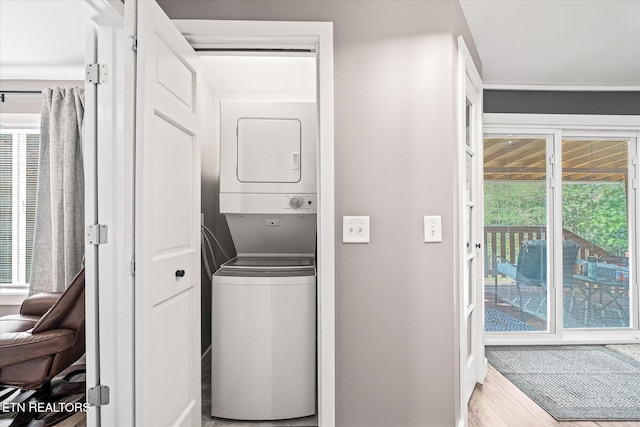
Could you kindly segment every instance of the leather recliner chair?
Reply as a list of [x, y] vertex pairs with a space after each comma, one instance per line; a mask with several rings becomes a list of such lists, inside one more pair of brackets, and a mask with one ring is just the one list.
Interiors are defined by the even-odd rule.
[[22, 389], [31, 390], [46, 387], [51, 379], [79, 359], [85, 353], [85, 272], [83, 268], [72, 281], [68, 288], [62, 293], [40, 293], [27, 298], [21, 306], [20, 314], [0, 317], [0, 385], [17, 387]]

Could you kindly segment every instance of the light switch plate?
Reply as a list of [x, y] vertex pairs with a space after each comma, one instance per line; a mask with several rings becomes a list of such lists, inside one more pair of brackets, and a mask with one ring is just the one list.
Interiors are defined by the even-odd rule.
[[369, 220], [369, 216], [343, 216], [343, 243], [369, 243], [370, 239]]
[[442, 235], [441, 216], [424, 216], [424, 243], [442, 242]]

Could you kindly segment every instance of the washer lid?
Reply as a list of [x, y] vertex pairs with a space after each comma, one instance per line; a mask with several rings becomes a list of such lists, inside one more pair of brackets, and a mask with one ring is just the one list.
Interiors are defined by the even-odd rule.
[[273, 270], [311, 270], [315, 269], [315, 261], [313, 257], [265, 257], [239, 256], [225, 263], [220, 268], [233, 270], [238, 269], [246, 270], [253, 269], [258, 269], [262, 270], [266, 269]]
[[[295, 269], [285, 270], [264, 268], [266, 269], [229, 269], [221, 268], [213, 275], [214, 279], [217, 277], [255, 278], [264, 279], [264, 280], [254, 284], [273, 284], [269, 279], [274, 278], [276, 279], [286, 277], [310, 277], [315, 278], [315, 270], [311, 269]], [[310, 283], [307, 279], [299, 284], [306, 284]]]

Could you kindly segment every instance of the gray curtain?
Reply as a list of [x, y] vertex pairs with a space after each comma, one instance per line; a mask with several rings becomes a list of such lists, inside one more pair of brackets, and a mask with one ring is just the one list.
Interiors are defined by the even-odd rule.
[[33, 256], [29, 295], [45, 291], [63, 291], [80, 269], [84, 252], [84, 179], [82, 145], [82, 123], [84, 111], [84, 88], [56, 88], [43, 90], [43, 100], [41, 120], [41, 134], [36, 213], [33, 249]]

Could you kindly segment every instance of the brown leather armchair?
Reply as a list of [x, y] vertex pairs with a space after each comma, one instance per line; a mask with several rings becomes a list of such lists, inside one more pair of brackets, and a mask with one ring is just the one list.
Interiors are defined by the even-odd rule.
[[44, 293], [33, 295], [24, 301], [19, 314], [0, 317], [0, 385], [17, 387], [23, 389], [33, 390], [48, 384], [50, 379], [75, 362], [85, 351], [85, 301], [84, 296], [85, 274], [84, 267], [63, 293]]

